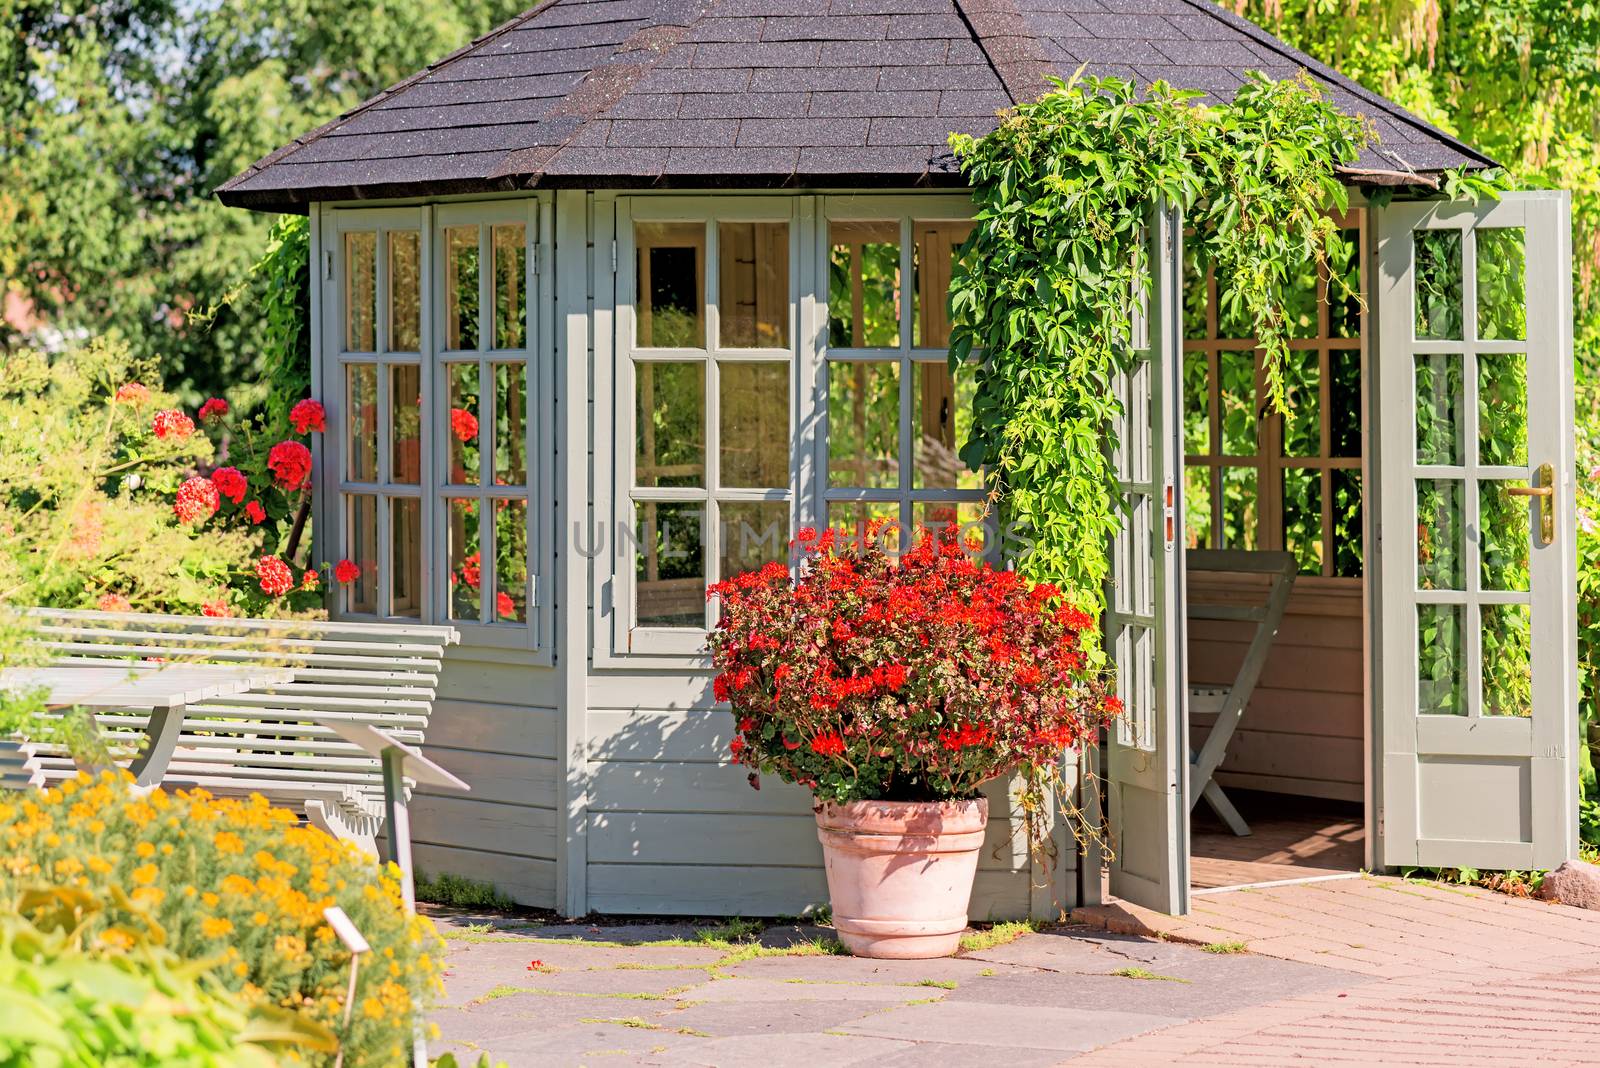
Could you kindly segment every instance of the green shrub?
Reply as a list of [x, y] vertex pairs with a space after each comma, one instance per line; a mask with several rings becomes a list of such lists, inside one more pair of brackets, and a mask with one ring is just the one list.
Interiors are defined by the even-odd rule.
[[432, 878], [418, 871], [415, 878], [415, 895], [418, 900], [441, 905], [462, 908], [481, 908], [505, 911], [515, 908], [515, 902], [490, 884], [447, 873]]

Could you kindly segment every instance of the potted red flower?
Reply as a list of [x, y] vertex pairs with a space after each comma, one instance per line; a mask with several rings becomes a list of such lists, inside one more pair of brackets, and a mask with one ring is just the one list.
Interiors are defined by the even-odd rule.
[[976, 561], [951, 527], [939, 535], [920, 532], [915, 546], [896, 561], [871, 534], [859, 545], [803, 528], [797, 538], [804, 555], [796, 580], [781, 562], [714, 584], [709, 593], [720, 601], [720, 619], [710, 638], [717, 699], [730, 702], [738, 727], [731, 746], [735, 761], [810, 789], [824, 852], [835, 927], [844, 945], [859, 956], [899, 958], [935, 957], [955, 952], [963, 929], [987, 817], [984, 782], [1018, 774], [1025, 792], [1038, 800], [1059, 781], [1063, 751], [1088, 742], [1121, 707], [1084, 648], [1095, 622], [1052, 587]]

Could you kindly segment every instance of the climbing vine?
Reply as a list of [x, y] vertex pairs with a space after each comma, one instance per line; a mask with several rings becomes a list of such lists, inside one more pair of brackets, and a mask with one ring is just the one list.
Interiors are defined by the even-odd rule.
[[1269, 403], [1284, 411], [1288, 291], [1298, 266], [1314, 258], [1322, 268], [1339, 232], [1327, 212], [1347, 207], [1347, 194], [1334, 169], [1353, 161], [1371, 137], [1365, 121], [1339, 113], [1309, 77], [1277, 82], [1253, 73], [1228, 105], [1202, 105], [1199, 94], [1157, 83], [1140, 94], [1127, 80], [1075, 76], [1035, 102], [1016, 107], [994, 132], [980, 139], [954, 134], [950, 141], [980, 209], [952, 277], [951, 369], [976, 378], [973, 427], [961, 458], [986, 470], [1006, 526], [1028, 541], [1018, 565], [1033, 578], [1062, 584], [1084, 608], [1099, 609], [1108, 568], [1106, 547], [1117, 528], [1120, 501], [1107, 445], [1118, 410], [1112, 379], [1131, 364], [1135, 295], [1150, 291], [1151, 265], [1145, 241], [1157, 201], [1182, 209], [1187, 245], [1216, 273], [1220, 308], [1253, 324], [1264, 358]]

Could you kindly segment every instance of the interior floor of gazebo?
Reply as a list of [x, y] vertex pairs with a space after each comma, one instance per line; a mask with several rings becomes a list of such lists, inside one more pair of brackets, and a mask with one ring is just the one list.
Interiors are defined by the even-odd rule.
[[1360, 804], [1236, 789], [1228, 789], [1228, 795], [1251, 828], [1250, 836], [1234, 836], [1202, 799], [1191, 815], [1191, 887], [1202, 890], [1359, 872], [1364, 862], [1364, 829]]

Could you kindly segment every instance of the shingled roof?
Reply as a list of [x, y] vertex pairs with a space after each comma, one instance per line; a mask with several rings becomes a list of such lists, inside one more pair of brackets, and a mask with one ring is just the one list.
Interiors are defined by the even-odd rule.
[[1228, 100], [1251, 69], [1282, 78], [1306, 68], [1328, 88], [1340, 108], [1372, 120], [1381, 140], [1357, 165], [1370, 179], [1493, 163], [1487, 157], [1207, 0], [549, 0], [331, 122], [270, 154], [217, 190], [224, 203], [265, 210], [300, 211], [311, 201], [468, 193], [529, 188], [960, 186], [961, 180], [945, 141], [952, 130], [979, 134], [994, 128], [996, 110], [1039, 96], [1049, 75], [1066, 77], [1079, 67], [1147, 85], [1158, 79]]

